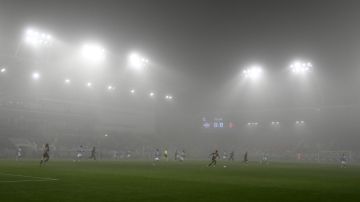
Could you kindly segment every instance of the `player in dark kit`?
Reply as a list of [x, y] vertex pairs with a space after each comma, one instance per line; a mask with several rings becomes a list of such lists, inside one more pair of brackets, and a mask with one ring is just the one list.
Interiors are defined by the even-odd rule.
[[245, 152], [244, 157], [243, 163], [246, 163], [247, 165], [248, 161], [248, 152]]
[[216, 166], [217, 161], [215, 160], [218, 158], [220, 158], [218, 151], [219, 150], [214, 150], [216, 151], [210, 154], [211, 158], [211, 161], [209, 165], [208, 166], [208, 167], [212, 166]]
[[96, 147], [94, 146], [91, 151], [91, 154], [90, 159], [96, 160], [96, 154], [95, 156], [96, 152]]
[[174, 157], [175, 161], [178, 160], [178, 155], [179, 155], [177, 150], [176, 150], [174, 155], [175, 159]]
[[227, 159], [230, 161], [234, 161], [234, 152], [233, 150], [230, 154], [229, 158]]
[[43, 164], [45, 165], [46, 161], [47, 163], [49, 159], [49, 144], [47, 143], [44, 145], [42, 158], [40, 162], [40, 166], [44, 165]]

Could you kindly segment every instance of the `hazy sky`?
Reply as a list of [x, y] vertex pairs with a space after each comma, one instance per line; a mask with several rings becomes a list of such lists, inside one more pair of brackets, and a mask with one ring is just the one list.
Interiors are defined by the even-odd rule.
[[[320, 77], [321, 84], [329, 103], [338, 104], [350, 103], [359, 100], [358, 92], [354, 86], [358, 85], [360, 53], [359, 1], [342, 0], [337, 1], [321, 0], [286, 0], [212, 1], [208, 0], [198, 1], [149, 0], [109, 1], [36, 1], [0, 0], [0, 43], [2, 52], [7, 52], [15, 48], [22, 30], [30, 25], [49, 30], [56, 36], [70, 43], [77, 43], [85, 37], [97, 39], [115, 54], [126, 54], [128, 50], [136, 49], [145, 52], [150, 58], [163, 66], [181, 73], [197, 85], [189, 87], [189, 94], [194, 95], [196, 91], [201, 91], [206, 96], [222, 88], [240, 72], [243, 67], [254, 62], [261, 64], [272, 74], [283, 71], [294, 58], [306, 58], [313, 62]], [[337, 96], [344, 99], [337, 100]]]

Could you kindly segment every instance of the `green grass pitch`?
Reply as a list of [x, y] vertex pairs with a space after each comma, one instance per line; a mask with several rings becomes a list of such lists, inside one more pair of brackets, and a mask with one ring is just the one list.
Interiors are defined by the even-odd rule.
[[297, 164], [274, 163], [264, 166], [254, 163], [247, 165], [239, 163], [228, 163], [226, 168], [222, 167], [224, 162], [219, 162], [218, 166], [213, 168], [206, 167], [207, 161], [196, 161], [180, 163], [176, 162], [160, 162], [154, 167], [150, 161], [84, 161], [80, 162], [64, 161], [51, 161], [44, 167], [39, 167], [38, 161], [0, 161], [0, 202], [25, 202], [35, 201], [60, 202], [83, 201], [87, 202], [128, 201], [144, 201], [165, 202], [178, 201], [186, 202], [213, 201], [272, 201], [276, 202], [283, 201], [291, 202], [298, 201], [310, 202], [335, 201], [360, 201], [360, 167], [354, 166], [342, 169], [335, 165]]

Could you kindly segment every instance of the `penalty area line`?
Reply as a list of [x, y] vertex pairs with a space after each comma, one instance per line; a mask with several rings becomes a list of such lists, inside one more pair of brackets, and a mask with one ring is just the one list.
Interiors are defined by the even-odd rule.
[[11, 180], [1, 181], [0, 179], [0, 183], [9, 183], [24, 182], [47, 182], [52, 181], [56, 181], [59, 179], [46, 179], [40, 180], [42, 179], [37, 180], [33, 179], [35, 180]]
[[0, 172], [0, 176], [3, 175], [9, 176], [22, 177], [27, 178], [31, 178], [33, 179], [24, 180], [26, 179], [22, 180], [0, 180], [0, 184], [2, 182], [34, 182], [39, 181], [37, 182], [46, 181], [55, 181], [60, 180], [55, 178], [40, 177], [24, 175], [14, 174], [8, 173], [4, 173]]

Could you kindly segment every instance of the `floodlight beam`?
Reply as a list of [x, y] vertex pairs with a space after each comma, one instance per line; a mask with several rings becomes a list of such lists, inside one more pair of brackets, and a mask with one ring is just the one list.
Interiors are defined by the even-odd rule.
[[262, 77], [263, 71], [261, 67], [257, 66], [253, 66], [251, 67], [250, 67], [244, 70], [243, 71], [242, 73], [245, 78], [248, 78], [252, 80], [257, 80]]
[[98, 64], [104, 62], [106, 58], [106, 54], [105, 50], [101, 45], [94, 43], [86, 43], [88, 44], [84, 44], [81, 49], [81, 55], [82, 57], [85, 61], [86, 62], [90, 64]]

